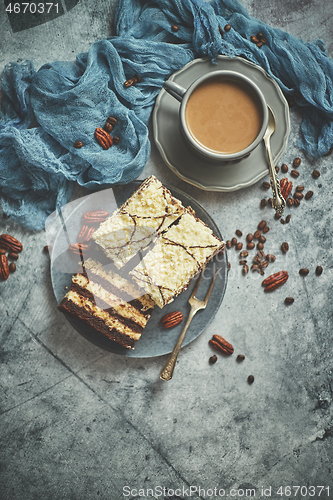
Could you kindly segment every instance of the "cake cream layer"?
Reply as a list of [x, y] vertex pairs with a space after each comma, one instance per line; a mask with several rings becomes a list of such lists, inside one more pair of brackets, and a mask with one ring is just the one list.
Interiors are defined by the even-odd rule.
[[89, 259], [85, 262], [86, 266], [85, 273], [79, 273], [73, 276], [70, 289], [59, 306], [60, 311], [67, 313], [88, 324], [97, 331], [125, 347], [133, 349], [136, 341], [140, 338], [141, 334], [149, 319], [154, 306], [152, 299], [136, 286], [115, 273], [108, 270], [104, 270], [102, 264]]
[[159, 236], [154, 246], [143, 259], [130, 273], [138, 284], [142, 286], [160, 308], [171, 302], [177, 295], [186, 289], [190, 281], [206, 264], [212, 257], [224, 247], [224, 242], [214, 235], [211, 229], [197, 217], [192, 209], [188, 208], [177, 223], [169, 228]]
[[113, 260], [117, 268], [121, 268], [125, 264], [140, 251], [146, 249], [153, 240], [164, 230], [180, 217], [185, 210], [180, 201], [172, 196], [169, 190], [163, 186], [161, 182], [154, 176], [150, 176], [144, 181], [130, 198], [104, 222], [99, 227], [95, 232], [92, 237], [95, 241], [103, 250], [106, 255]]

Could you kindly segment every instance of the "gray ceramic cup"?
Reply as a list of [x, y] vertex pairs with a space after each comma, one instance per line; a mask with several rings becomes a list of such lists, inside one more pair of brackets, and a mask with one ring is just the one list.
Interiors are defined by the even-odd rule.
[[[268, 113], [267, 104], [261, 91], [257, 85], [249, 78], [235, 71], [220, 70], [208, 73], [197, 79], [186, 89], [182, 87], [174, 82], [169, 80], [164, 83], [164, 89], [181, 103], [179, 115], [180, 117], [180, 126], [184, 137], [191, 150], [204, 160], [223, 165], [225, 162], [236, 161], [248, 156], [259, 144], [263, 139], [268, 123]], [[196, 141], [190, 132], [186, 124], [185, 113], [187, 103], [193, 91], [200, 85], [208, 80], [217, 78], [226, 80], [233, 81], [247, 90], [253, 97], [257, 105], [261, 118], [261, 126], [258, 134], [254, 141], [249, 146], [242, 150], [232, 153], [223, 153], [215, 152], [206, 148]]]

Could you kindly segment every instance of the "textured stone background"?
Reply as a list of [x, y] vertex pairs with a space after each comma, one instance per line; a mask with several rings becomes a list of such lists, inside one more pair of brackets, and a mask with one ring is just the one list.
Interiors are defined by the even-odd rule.
[[[306, 156], [295, 147], [299, 118], [294, 109], [291, 113], [292, 129], [288, 147], [281, 161], [290, 165], [295, 155], [302, 158], [299, 181], [314, 191], [314, 198], [293, 210], [290, 224], [284, 226], [274, 219], [272, 209], [259, 210], [259, 203], [264, 194], [259, 183], [247, 189], [228, 194], [203, 192], [184, 183], [165, 167], [155, 147], [141, 177], [154, 173], [164, 182], [178, 187], [196, 198], [215, 219], [225, 239], [232, 238], [237, 227], [245, 233], [254, 231], [258, 222], [264, 217], [271, 228], [265, 249], [277, 255], [277, 262], [269, 268], [273, 272], [284, 267], [291, 273], [288, 283], [272, 295], [264, 294], [255, 275], [242, 277], [236, 252], [230, 251], [231, 270], [225, 299], [213, 323], [199, 338], [181, 351], [173, 380], [166, 384], [158, 379], [164, 359], [130, 359], [107, 353], [89, 343], [74, 331], [58, 311], [51, 287], [48, 258], [42, 251], [45, 241], [45, 234], [29, 232], [0, 214], [0, 231], [16, 235], [24, 244], [17, 271], [6, 283], [0, 283], [0, 496], [1, 500], [122, 499], [125, 484], [137, 489], [159, 486], [188, 489], [190, 485], [205, 488], [254, 488], [259, 499], [262, 488], [272, 487], [271, 499], [287, 498], [276, 494], [279, 486], [330, 486], [333, 496], [332, 358], [332, 156], [316, 161]], [[5, 10], [4, 2], [0, 2], [0, 72], [6, 62], [33, 58], [36, 67], [50, 60], [71, 60], [77, 52], [85, 51], [93, 41], [111, 34], [113, 1], [82, 0], [75, 6], [75, 2], [60, 2], [67, 13], [50, 22], [25, 31], [12, 32]], [[326, 42], [329, 54], [333, 56], [333, 3], [322, 0], [263, 0], [259, 2], [242, 0], [252, 15], [308, 41], [321, 37]], [[212, 353], [207, 342], [213, 333], [220, 333], [234, 344], [236, 353], [243, 352], [247, 358], [238, 365], [234, 357], [220, 359], [211, 367], [207, 360]], [[290, 252], [282, 257], [279, 248], [282, 241], [289, 241]], [[286, 308], [283, 302], [286, 295], [295, 296], [295, 304]], [[307, 267], [311, 270], [307, 278], [300, 278], [299, 267]], [[313, 272], [318, 263], [324, 267], [323, 275], [317, 278]], [[316, 182], [310, 177], [314, 167], [321, 171], [321, 176]], [[251, 372], [256, 378], [250, 387], [246, 379]], [[191, 498], [210, 498], [202, 492]], [[329, 498], [326, 489], [319, 498]]]

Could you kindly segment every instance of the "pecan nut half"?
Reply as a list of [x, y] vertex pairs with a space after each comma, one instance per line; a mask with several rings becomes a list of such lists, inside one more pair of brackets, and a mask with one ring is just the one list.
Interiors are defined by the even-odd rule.
[[112, 138], [109, 133], [100, 127], [97, 127], [95, 131], [95, 137], [98, 143], [102, 146], [104, 150], [108, 150], [113, 144]]
[[213, 338], [209, 340], [209, 344], [215, 349], [218, 351], [228, 355], [231, 355], [234, 351], [232, 344], [225, 340], [222, 336], [215, 334], [211, 337]]
[[69, 246], [69, 250], [73, 253], [77, 255], [79, 255], [83, 254], [89, 250], [89, 246], [88, 244], [80, 243], [74, 243]]
[[271, 275], [262, 282], [262, 284], [265, 288], [265, 292], [270, 292], [276, 289], [282, 285], [288, 280], [289, 276], [287, 272], [288, 271], [280, 271]]
[[105, 221], [109, 216], [109, 212], [102, 210], [93, 210], [95, 211], [90, 211], [83, 214], [82, 219], [83, 222], [90, 223], [100, 223]]
[[5, 254], [1, 254], [0, 257], [0, 279], [5, 280], [7, 280], [10, 274], [8, 261], [7, 257]]
[[0, 237], [0, 245], [1, 247], [6, 249], [15, 253], [19, 253], [23, 250], [23, 246], [17, 239], [10, 235], [6, 234], [2, 234]]
[[183, 318], [183, 314], [179, 311], [175, 311], [169, 313], [162, 317], [160, 321], [164, 328], [169, 329], [167, 328], [172, 328], [176, 326], [182, 322]]

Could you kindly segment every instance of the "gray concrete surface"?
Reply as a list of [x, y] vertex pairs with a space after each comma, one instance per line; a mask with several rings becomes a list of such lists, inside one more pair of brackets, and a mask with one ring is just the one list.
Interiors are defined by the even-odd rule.
[[[242, 276], [235, 250], [229, 252], [231, 267], [226, 295], [215, 320], [198, 339], [181, 351], [173, 380], [167, 383], [159, 381], [159, 372], [165, 359], [128, 359], [100, 350], [76, 333], [57, 309], [51, 286], [48, 257], [43, 252], [45, 233], [27, 231], [0, 213], [1, 232], [12, 234], [23, 242], [24, 250], [17, 264], [17, 271], [6, 283], [0, 283], [0, 436], [0, 500], [32, 500], [154, 498], [146, 488], [166, 487], [175, 490], [173, 498], [189, 498], [190, 486], [203, 489], [191, 498], [213, 498], [214, 488], [225, 490], [225, 496], [234, 494], [237, 498], [255, 493], [255, 498], [328, 498], [333, 496], [332, 351], [332, 155], [317, 161], [305, 156], [296, 146], [299, 118], [296, 111], [291, 111], [292, 130], [288, 147], [281, 160], [290, 166], [295, 155], [302, 158], [298, 183], [315, 192], [312, 199], [291, 210], [292, 219], [286, 226], [275, 220], [271, 208], [259, 209], [259, 202], [266, 194], [259, 183], [247, 189], [227, 194], [203, 192], [179, 180], [163, 163], [155, 147], [141, 177], [154, 173], [164, 182], [178, 187], [195, 197], [215, 219], [225, 239], [231, 238], [238, 227], [245, 234], [253, 232], [262, 218], [270, 225], [265, 250], [278, 256], [265, 274], [286, 268], [291, 276], [286, 285], [270, 295], [264, 293], [257, 275]], [[0, 6], [0, 72], [10, 60], [34, 59], [36, 67], [49, 60], [73, 58], [75, 53], [88, 49], [90, 42], [109, 35], [114, 2], [83, 0], [65, 15], [31, 30], [12, 33], [2, 2]], [[288, 1], [242, 0], [251, 14], [308, 41], [321, 36], [333, 57], [333, 3], [320, 0]], [[228, 358], [219, 356], [216, 364], [210, 367], [208, 339], [215, 333], [222, 334], [235, 346], [235, 354]], [[154, 489], [155, 498], [172, 498], [172, 491]], [[282, 256], [280, 249], [282, 241], [289, 241], [290, 251]], [[297, 272], [302, 266], [310, 269], [309, 275], [303, 279]], [[285, 296], [293, 296], [296, 302], [288, 307], [284, 305]], [[310, 174], [315, 167], [322, 173], [316, 181]], [[315, 276], [315, 267], [320, 264], [324, 270], [320, 277]], [[238, 352], [247, 356], [243, 363], [235, 362]], [[248, 374], [256, 376], [252, 386], [247, 383]], [[296, 486], [303, 486], [295, 496]]]

